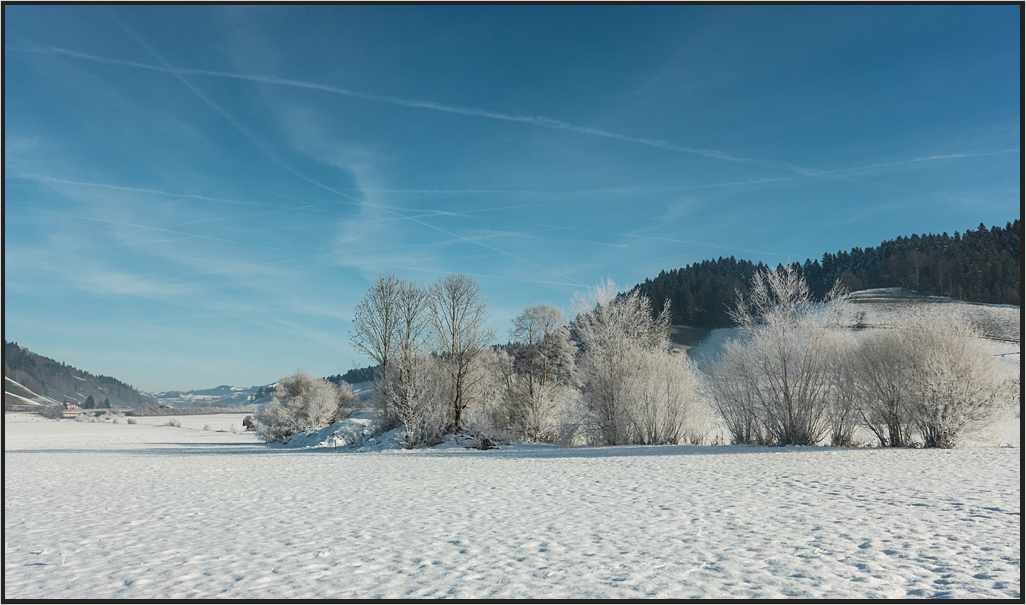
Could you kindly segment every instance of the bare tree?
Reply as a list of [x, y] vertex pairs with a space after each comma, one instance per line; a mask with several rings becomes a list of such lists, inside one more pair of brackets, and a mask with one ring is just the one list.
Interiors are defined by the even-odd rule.
[[639, 357], [637, 364], [638, 370], [628, 378], [627, 391], [630, 426], [632, 430], [631, 442], [645, 444], [679, 444], [689, 437], [694, 441], [701, 440], [700, 431], [690, 430], [697, 426], [692, 417], [696, 416], [698, 385], [700, 375], [693, 363], [684, 353], [675, 354], [663, 349], [641, 349], [633, 352]]
[[394, 275], [379, 276], [354, 310], [353, 330], [350, 334], [351, 341], [355, 349], [363, 353], [379, 365], [379, 378], [387, 375], [389, 363], [394, 350], [394, 342], [399, 321], [400, 292], [402, 287], [401, 281]]
[[473, 378], [470, 371], [475, 358], [490, 344], [495, 334], [488, 325], [487, 301], [481, 299], [480, 288], [474, 279], [462, 274], [451, 274], [437, 279], [429, 289], [428, 302], [430, 310], [429, 321], [438, 354], [445, 362], [449, 377], [449, 405], [451, 413], [450, 428], [453, 432], [460, 430], [464, 410], [469, 405], [468, 395], [471, 389]]
[[420, 285], [399, 279], [395, 289], [395, 328], [391, 340], [392, 350], [391, 361], [381, 383], [380, 397], [383, 401], [377, 422], [379, 430], [386, 431], [395, 427], [398, 421], [405, 426], [409, 443], [415, 443], [420, 439], [412, 435], [419, 430], [412, 426], [418, 423], [412, 420], [426, 404], [425, 398], [429, 396], [425, 390], [428, 383], [425, 376], [429, 368], [425, 343], [428, 299], [426, 291]]
[[548, 384], [561, 378], [565, 380], [572, 373], [574, 352], [571, 344], [565, 318], [559, 308], [549, 303], [544, 303], [526, 308], [513, 321], [511, 336], [515, 342], [522, 346], [522, 355], [518, 356], [518, 370], [528, 378], [528, 386], [532, 393], [534, 387]]
[[399, 355], [393, 365], [393, 371], [403, 376], [387, 382], [386, 393], [391, 410], [405, 430], [403, 445], [409, 449], [433, 445], [441, 441], [448, 418], [448, 381], [447, 370], [437, 357], [421, 353]]
[[834, 354], [832, 358], [831, 368], [833, 389], [828, 415], [831, 437], [831, 445], [838, 447], [850, 447], [856, 445], [856, 430], [860, 423], [860, 417], [857, 394], [858, 390], [856, 369], [853, 362], [854, 340], [850, 332], [837, 331]]
[[734, 443], [756, 445], [763, 445], [769, 441], [759, 416], [759, 400], [751, 386], [757, 383], [756, 364], [750, 360], [742, 340], [733, 340], [725, 343], [723, 354], [712, 365], [710, 386], [715, 406], [721, 416]]

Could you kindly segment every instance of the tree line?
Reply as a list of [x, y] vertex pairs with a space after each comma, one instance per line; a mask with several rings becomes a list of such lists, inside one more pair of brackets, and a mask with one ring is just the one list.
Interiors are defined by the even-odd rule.
[[[406, 448], [430, 446], [453, 434], [484, 440], [523, 440], [565, 445], [704, 444], [718, 415], [734, 443], [773, 445], [853, 445], [859, 426], [872, 434], [881, 446], [953, 447], [1001, 414], [1018, 394], [1018, 382], [1001, 381], [996, 362], [969, 321], [954, 314], [912, 312], [889, 330], [852, 331], [856, 316], [840, 280], [818, 301], [802, 272], [793, 265], [772, 269], [759, 267], [728, 313], [741, 330], [738, 338], [727, 343], [719, 360], [701, 370], [667, 339], [672, 309], [665, 301], [660, 312], [637, 288], [621, 294], [610, 280], [573, 300], [573, 322], [548, 302], [525, 308], [512, 322], [507, 346], [492, 345], [496, 335], [476, 281], [464, 275], [445, 275], [426, 287], [391, 275], [378, 278], [354, 310], [352, 345], [376, 363], [373, 385], [374, 429], [379, 434], [402, 426]], [[257, 414], [257, 431], [268, 442], [345, 419], [359, 409], [349, 383], [321, 380], [299, 372], [280, 381], [270, 403]]]
[[[975, 302], [1021, 305], [1021, 221], [1017, 219], [1002, 228], [997, 226], [988, 229], [981, 223], [978, 228], [964, 233], [915, 235], [888, 240], [875, 247], [854, 248], [849, 252], [825, 253], [822, 258], [791, 264], [805, 279], [813, 295], [822, 299], [837, 281], [850, 291], [887, 287], [902, 287], [928, 294]], [[745, 292], [754, 275], [765, 269], [765, 265], [731, 257], [689, 264], [682, 268], [663, 272], [635, 287], [652, 300], [654, 313], [662, 313], [664, 301], [669, 301], [672, 324], [711, 327], [730, 327], [733, 323], [730, 312], [737, 291]]]

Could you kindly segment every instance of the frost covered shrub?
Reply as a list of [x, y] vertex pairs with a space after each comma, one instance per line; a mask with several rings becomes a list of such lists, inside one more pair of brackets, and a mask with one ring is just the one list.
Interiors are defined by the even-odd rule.
[[857, 394], [858, 390], [857, 377], [853, 360], [855, 344], [851, 334], [839, 333], [835, 342], [835, 353], [831, 369], [833, 386], [831, 400], [828, 411], [828, 419], [831, 436], [831, 445], [838, 447], [851, 447], [857, 445], [856, 431], [861, 422]]
[[724, 354], [717, 359], [710, 369], [711, 377], [710, 386], [715, 406], [722, 419], [734, 443], [764, 445], [769, 440], [759, 416], [760, 401], [751, 385], [757, 383], [758, 379], [754, 374], [754, 366], [748, 359], [742, 340], [726, 342]]
[[865, 335], [855, 351], [852, 362], [856, 379], [854, 384], [857, 403], [862, 422], [877, 438], [882, 447], [905, 447], [913, 444], [913, 408], [908, 387], [912, 380], [912, 368], [898, 332], [890, 330], [878, 330]]
[[50, 419], [58, 419], [58, 420], [63, 418], [63, 407], [59, 405], [52, 405], [44, 407], [41, 411], [41, 415], [45, 418]]
[[527, 388], [523, 377], [513, 375], [510, 387], [499, 404], [494, 410], [492, 424], [497, 428], [507, 430], [513, 438], [526, 441], [554, 443], [560, 430], [560, 424], [566, 415], [570, 406], [579, 393], [576, 389], [568, 385], [558, 384], [537, 385], [533, 390]]
[[290, 376], [279, 380], [271, 401], [258, 411], [255, 416], [258, 435], [268, 443], [284, 439], [304, 430], [321, 428], [349, 417], [357, 410], [358, 403], [351, 386], [343, 382], [338, 385], [319, 379], [300, 371]]
[[209, 424], [205, 424], [203, 428], [204, 431], [211, 431], [212, 429], [210, 425]]
[[[829, 306], [822, 306], [812, 300], [806, 282], [792, 265], [775, 271], [765, 270], [754, 275], [748, 299], [740, 296], [732, 316], [740, 326], [742, 337], [726, 343], [722, 356], [714, 367], [713, 399], [736, 443], [815, 445], [829, 432], [836, 363], [844, 356], [843, 328], [839, 325], [840, 316], [847, 310], [842, 299]], [[827, 298], [841, 298], [836, 288]]]
[[181, 421], [176, 418], [171, 418], [166, 422], [166, 426], [178, 428], [181, 428]]
[[[714, 443], [710, 436], [714, 428], [714, 415], [705, 398], [699, 398], [691, 408], [684, 426], [684, 442], [694, 445], [708, 445]], [[700, 380], [705, 383], [704, 375], [699, 373]]]
[[1013, 386], [1000, 380], [994, 357], [986, 349], [978, 333], [964, 316], [918, 312], [901, 320], [891, 329], [877, 331], [866, 336], [856, 350], [855, 363], [858, 373], [858, 399], [864, 421], [883, 446], [904, 446], [912, 444], [914, 435], [920, 437], [925, 447], [954, 448], [968, 435], [986, 426], [1010, 403]]
[[609, 445], [634, 444], [679, 443], [684, 437], [690, 408], [695, 400], [698, 387], [698, 374], [690, 360], [670, 353], [667, 333], [669, 306], [654, 318], [650, 300], [636, 290], [617, 296], [615, 284], [608, 280], [593, 291], [589, 299], [579, 298], [574, 302], [579, 314], [576, 324], [576, 338], [581, 352], [577, 364], [582, 396], [587, 415], [577, 429], [589, 440]]
[[137, 424], [138, 421], [134, 418], [129, 417], [126, 421], [128, 425], [129, 424], [132, 425]]
[[683, 353], [675, 355], [666, 350], [635, 350], [637, 370], [627, 377], [627, 406], [632, 442], [644, 444], [676, 444], [685, 441], [690, 419], [696, 415], [699, 374], [692, 361]]

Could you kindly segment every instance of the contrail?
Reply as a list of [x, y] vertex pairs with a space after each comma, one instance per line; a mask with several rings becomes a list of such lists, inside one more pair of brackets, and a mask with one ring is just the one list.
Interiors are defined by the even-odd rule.
[[545, 116], [515, 115], [484, 109], [360, 92], [340, 87], [274, 76], [176, 67], [161, 61], [164, 65], [160, 66], [92, 55], [59, 47], [50, 46], [33, 49], [17, 49], [29, 52], [52, 53], [100, 62], [169, 73], [177, 76], [188, 75], [199, 75], [242, 80], [268, 84], [315, 90], [368, 101], [395, 105], [525, 124], [552, 129], [567, 131], [726, 161], [763, 164], [783, 168], [805, 176], [829, 177], [831, 173], [813, 168], [777, 161], [738, 157], [718, 150], [687, 147], [659, 139], [629, 136], [597, 128], [580, 126], [561, 120]]
[[858, 173], [862, 171], [871, 171], [877, 169], [893, 168], [921, 163], [952, 159], [958, 159], [983, 157], [1008, 153], [1020, 153], [1020, 148], [1013, 148], [987, 152], [969, 153], [958, 153], [918, 157], [906, 160], [878, 163], [854, 167], [838, 171], [836, 172], [847, 174]]
[[[183, 77], [184, 75], [205, 74], [205, 70], [183, 70], [172, 66], [155, 50], [118, 19], [110, 15], [118, 26], [158, 60], [164, 67], [128, 62], [123, 63], [171, 74], [206, 104], [219, 113], [237, 130], [249, 139], [268, 158], [295, 176], [313, 185], [347, 199], [351, 200], [357, 205], [374, 207], [404, 219], [454, 238], [485, 248], [564, 279], [568, 278], [548, 268], [518, 257], [508, 252], [445, 230], [409, 216], [404, 215], [387, 207], [370, 203], [323, 184], [301, 173], [278, 158], [267, 148], [265, 143], [251, 132], [228, 112], [209, 99], [194, 85]], [[67, 51], [65, 54], [114, 63], [123, 62]], [[66, 50], [53, 47], [54, 52], [63, 52]], [[207, 75], [222, 75], [215, 72], [211, 72]]]
[[[134, 223], [69, 214], [52, 212], [49, 214], [82, 220], [125, 226], [172, 234], [192, 238], [211, 240], [236, 245], [241, 245], [237, 242], [217, 237], [195, 234]], [[269, 249], [275, 249], [262, 246], [248, 244], [252, 246]]]

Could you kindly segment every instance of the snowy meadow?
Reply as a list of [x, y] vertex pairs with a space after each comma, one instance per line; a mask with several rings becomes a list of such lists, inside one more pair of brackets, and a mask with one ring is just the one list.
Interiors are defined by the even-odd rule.
[[5, 598], [522, 598], [1021, 598], [1021, 454], [1018, 419], [1005, 422], [987, 440], [962, 449], [717, 446], [635, 446], [560, 448], [543, 444], [518, 444], [484, 452], [457, 446], [415, 450], [354, 451], [343, 448], [266, 446], [251, 433], [230, 432], [243, 416], [182, 417], [182, 428], [165, 425], [167, 418], [140, 418], [137, 424], [46, 421], [37, 416], [4, 415]]

